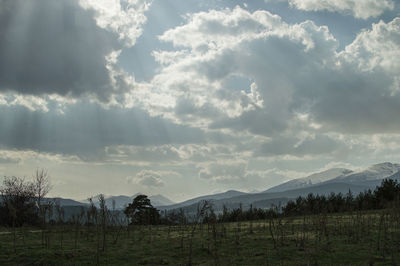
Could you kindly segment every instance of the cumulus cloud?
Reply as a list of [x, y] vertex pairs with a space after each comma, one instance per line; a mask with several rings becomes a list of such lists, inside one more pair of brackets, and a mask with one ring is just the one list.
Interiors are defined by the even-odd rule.
[[280, 2], [288, 1], [289, 5], [300, 10], [311, 11], [321, 11], [325, 10], [331, 12], [338, 12], [346, 14], [350, 14], [357, 18], [362, 19], [367, 19], [371, 17], [378, 17], [383, 13], [388, 10], [393, 10], [395, 5], [393, 0], [330, 0], [266, 0], [267, 2], [276, 1], [282, 1]]
[[141, 0], [79, 0], [79, 4], [86, 9], [91, 9], [95, 10], [95, 18], [98, 25], [103, 28], [118, 33], [119, 39], [124, 41], [127, 46], [133, 46], [135, 43], [137, 38], [141, 35], [143, 30], [142, 27], [147, 21], [145, 14], [151, 3]]
[[400, 16], [387, 23], [381, 21], [372, 25], [371, 29], [364, 30], [358, 34], [354, 41], [349, 45], [340, 54], [340, 55], [344, 61], [357, 65], [360, 70], [367, 72], [371, 72], [375, 70], [381, 70], [394, 75], [399, 76], [400, 70]]
[[351, 133], [372, 133], [399, 132], [400, 128], [398, 123], [393, 119], [400, 110], [399, 78], [400, 68], [400, 44], [399, 31], [400, 19], [396, 18], [388, 23], [382, 21], [372, 25], [372, 28], [362, 31], [351, 44], [338, 54], [337, 59], [338, 68], [323, 72], [317, 70], [313, 73], [321, 78], [317, 80], [321, 85], [317, 89], [310, 87], [307, 93], [302, 92], [296, 93], [299, 98], [309, 97], [308, 102], [310, 103], [310, 94], [313, 94], [311, 109], [311, 113], [318, 122], [324, 124], [327, 129]]
[[131, 184], [135, 184], [151, 188], [152, 187], [161, 187], [165, 185], [163, 180], [162, 179], [163, 176], [181, 176], [177, 173], [172, 171], [159, 171], [147, 170], [143, 170], [139, 172], [133, 177], [127, 177], [127, 182]]
[[[174, 53], [159, 51], [155, 55], [158, 60], [166, 65], [162, 71], [153, 81], [155, 86], [163, 87], [174, 95], [176, 116], [186, 122], [190, 119], [200, 121], [214, 128], [231, 127], [241, 127], [241, 123], [247, 123], [246, 128], [257, 133], [271, 132], [285, 129], [290, 118], [289, 108], [293, 86], [287, 82], [289, 68], [297, 69], [304, 67], [305, 62], [310, 62], [316, 66], [323, 66], [332, 60], [332, 55], [337, 45], [336, 41], [325, 27], [316, 26], [313, 22], [309, 21], [300, 24], [290, 25], [282, 21], [280, 17], [265, 11], [256, 11], [252, 13], [238, 7], [231, 9], [196, 13], [189, 17], [187, 24], [169, 30], [160, 36], [160, 40], [172, 42], [176, 47], [182, 47], [181, 52]], [[239, 91], [226, 87], [226, 80], [238, 75], [253, 81], [250, 87]], [[264, 120], [263, 124], [249, 122]]]
[[[187, 23], [165, 32], [159, 39], [173, 44], [179, 50], [172, 53], [168, 51], [159, 51], [154, 55], [165, 66], [160, 74], [155, 77], [152, 84], [170, 93], [175, 100], [168, 108], [181, 123], [191, 123], [213, 129], [227, 129], [272, 137], [279, 134], [307, 130], [313, 132], [322, 131], [379, 133], [399, 131], [399, 123], [393, 123], [392, 119], [399, 110], [399, 96], [397, 92], [399, 86], [398, 69], [399, 48], [398, 43], [398, 17], [389, 23], [381, 22], [361, 32], [355, 40], [342, 51], [338, 51], [339, 43], [326, 26], [319, 26], [310, 21], [289, 25], [278, 16], [265, 11], [256, 11], [252, 13], [236, 6], [236, 8], [216, 11], [201, 12], [188, 16]], [[251, 81], [251, 86], [240, 91], [226, 86], [227, 80], [239, 74]], [[307, 120], [299, 119], [299, 114], [307, 116]]]

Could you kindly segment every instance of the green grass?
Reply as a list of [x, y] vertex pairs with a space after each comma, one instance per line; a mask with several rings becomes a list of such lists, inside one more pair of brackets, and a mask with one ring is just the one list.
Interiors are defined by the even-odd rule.
[[[192, 265], [371, 265], [389, 265], [400, 264], [400, 216], [398, 210], [384, 210], [386, 211], [345, 214], [321, 215], [279, 219], [274, 219], [270, 230], [270, 220], [262, 221], [216, 224], [214, 236], [213, 225], [196, 225], [192, 241]], [[179, 226], [137, 226], [129, 228], [123, 228], [116, 243], [115, 239], [119, 228], [115, 227], [107, 229], [105, 251], [101, 250], [103, 246], [101, 231], [97, 235], [95, 227], [79, 226], [75, 246], [76, 226], [49, 226], [44, 235], [49, 241], [48, 245], [42, 243], [42, 232], [36, 228], [18, 228], [16, 234], [16, 251], [14, 251], [14, 234], [10, 228], [0, 228], [0, 265], [96, 265], [97, 261], [102, 265], [188, 265], [189, 260], [191, 236], [193, 225]], [[275, 244], [271, 234], [271, 230], [274, 236]]]

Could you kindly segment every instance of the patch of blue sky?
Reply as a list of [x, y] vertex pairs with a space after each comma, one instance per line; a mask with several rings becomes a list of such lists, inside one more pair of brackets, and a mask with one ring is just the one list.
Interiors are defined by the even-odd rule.
[[252, 81], [248, 78], [244, 76], [240, 75], [232, 75], [228, 77], [222, 85], [223, 88], [231, 90], [242, 91], [246, 91], [244, 92], [249, 93], [251, 92], [251, 88]]

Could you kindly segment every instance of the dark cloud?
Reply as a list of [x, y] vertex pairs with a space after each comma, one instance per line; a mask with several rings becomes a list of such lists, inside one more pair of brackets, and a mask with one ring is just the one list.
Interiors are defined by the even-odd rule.
[[118, 36], [98, 27], [94, 18], [94, 12], [82, 9], [77, 0], [38, 0], [34, 1], [14, 0], [0, 0], [0, 91], [15, 91], [19, 93], [35, 95], [48, 94], [53, 94], [79, 96], [83, 94], [96, 94], [99, 99], [106, 100], [112, 91], [112, 87], [106, 63], [105, 56], [121, 46], [117, 43]]
[[[382, 133], [399, 132], [400, 128], [400, 120], [396, 118], [400, 112], [400, 94], [393, 94], [390, 90], [393, 82], [393, 78], [382, 72], [374, 72], [362, 73], [348, 67], [338, 72], [332, 72], [329, 78], [327, 74], [323, 85], [318, 86], [318, 92], [314, 89], [312, 98], [308, 98], [311, 108], [311, 113], [315, 121], [325, 126], [327, 130], [337, 131], [345, 133]], [[297, 95], [299, 100], [303, 97], [300, 91]], [[308, 92], [303, 91], [304, 94], [308, 94]], [[315, 103], [311, 103], [310, 99]]]
[[31, 111], [24, 107], [18, 106], [0, 106], [0, 122], [1, 126], [0, 137], [0, 145], [7, 148], [16, 149], [29, 149], [44, 152], [67, 154], [77, 154], [81, 156], [93, 156], [98, 151], [104, 152], [104, 147], [115, 145], [131, 145], [142, 146], [172, 144], [198, 143], [203, 142], [205, 137], [203, 131], [186, 126], [177, 125], [160, 117], [152, 117], [146, 112], [137, 108], [130, 109], [114, 108], [105, 109], [96, 104], [91, 104], [87, 102], [78, 102], [77, 104], [71, 105], [61, 114], [53, 110], [46, 112]]

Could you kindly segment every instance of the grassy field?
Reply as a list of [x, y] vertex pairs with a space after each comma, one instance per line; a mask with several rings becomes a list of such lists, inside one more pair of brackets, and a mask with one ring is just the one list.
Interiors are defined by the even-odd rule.
[[384, 210], [377, 212], [360, 212], [326, 215], [322, 214], [289, 218], [279, 218], [260, 221], [194, 225], [109, 227], [104, 233], [100, 226], [69, 225], [49, 226], [43, 231], [37, 228], [18, 228], [15, 232], [9, 228], [0, 228], [0, 265], [175, 265], [396, 265], [400, 264], [400, 210]]

